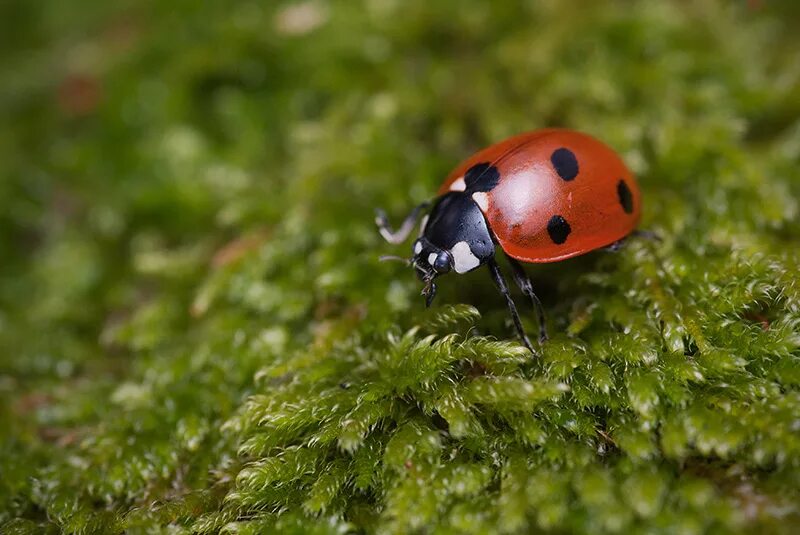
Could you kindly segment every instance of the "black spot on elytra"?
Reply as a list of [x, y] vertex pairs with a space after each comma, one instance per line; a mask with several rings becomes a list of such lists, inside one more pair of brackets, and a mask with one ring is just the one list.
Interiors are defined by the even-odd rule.
[[490, 191], [499, 183], [500, 177], [498, 169], [489, 163], [484, 162], [475, 165], [468, 169], [464, 176], [464, 180], [466, 184], [466, 191], [470, 193], [477, 192], [486, 192]]
[[575, 154], [571, 150], [562, 147], [555, 150], [552, 154], [550, 159], [553, 166], [558, 175], [565, 181], [571, 181], [578, 175], [579, 167]]
[[558, 245], [565, 243], [568, 237], [571, 232], [571, 228], [567, 221], [560, 215], [554, 215], [549, 221], [547, 227], [548, 234], [553, 242]]
[[629, 188], [625, 181], [621, 179], [617, 185], [617, 190], [619, 201], [625, 212], [629, 214], [633, 213], [633, 198], [632, 193]]

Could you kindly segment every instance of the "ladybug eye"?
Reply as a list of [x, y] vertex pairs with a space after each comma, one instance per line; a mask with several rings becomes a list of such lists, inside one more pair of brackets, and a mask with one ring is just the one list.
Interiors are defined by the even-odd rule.
[[450, 255], [445, 251], [441, 251], [436, 257], [435, 261], [433, 262], [433, 266], [434, 270], [438, 273], [446, 273], [450, 271], [452, 266], [452, 261]]

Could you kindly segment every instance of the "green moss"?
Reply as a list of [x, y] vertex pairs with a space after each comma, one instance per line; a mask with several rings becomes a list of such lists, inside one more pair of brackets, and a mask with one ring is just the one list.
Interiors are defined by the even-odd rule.
[[[799, 12], [794, 2], [614, 2], [331, 2], [288, 3], [100, 2], [4, 2], [0, 14], [10, 30], [0, 32], [0, 113], [0, 481], [0, 532], [397, 532], [794, 532], [800, 523], [800, 206]], [[398, 265], [377, 263], [377, 255], [406, 252], [382, 243], [372, 224], [372, 208], [383, 205], [395, 219], [432, 193], [449, 169], [474, 149], [517, 132], [557, 124], [591, 132], [615, 147], [640, 177], [645, 206], [643, 225], [664, 237], [661, 243], [634, 242], [617, 254], [602, 253], [529, 269], [547, 310], [551, 339], [533, 360], [514, 338], [505, 308], [483, 272], [442, 281], [440, 302], [426, 312], [414, 277]]]

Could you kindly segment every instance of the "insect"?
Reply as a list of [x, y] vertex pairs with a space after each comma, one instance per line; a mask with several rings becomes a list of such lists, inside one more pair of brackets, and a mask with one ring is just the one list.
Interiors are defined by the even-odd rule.
[[611, 148], [587, 134], [565, 129], [543, 129], [514, 136], [477, 152], [455, 168], [445, 180], [433, 202], [425, 202], [414, 208], [397, 231], [391, 229], [384, 211], [376, 210], [376, 223], [382, 236], [390, 243], [399, 244], [407, 239], [421, 214], [431, 208], [422, 220], [411, 258], [383, 257], [403, 261], [414, 268], [424, 287], [422, 293], [429, 307], [437, 292], [436, 278], [450, 272], [462, 274], [486, 265], [497, 288], [505, 298], [518, 334], [528, 349], [534, 351], [521, 323], [518, 311], [496, 259], [496, 250], [501, 249], [508, 258], [515, 282], [531, 302], [538, 315], [540, 344], [547, 339], [543, 307], [521, 263], [547, 263], [560, 261], [605, 247], [616, 250], [635, 229], [640, 219], [641, 201], [638, 186], [631, 172]]

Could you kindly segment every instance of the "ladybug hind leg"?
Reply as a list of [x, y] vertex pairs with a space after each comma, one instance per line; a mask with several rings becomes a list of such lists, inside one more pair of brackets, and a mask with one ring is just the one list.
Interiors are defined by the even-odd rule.
[[529, 339], [526, 334], [523, 327], [515, 304], [510, 294], [508, 287], [498, 266], [494, 258], [490, 258], [485, 262], [490, 271], [493, 280], [499, 291], [505, 298], [517, 332], [524, 344], [534, 355], [536, 354]]
[[419, 216], [420, 212], [429, 207], [430, 203], [426, 201], [415, 207], [402, 223], [399, 229], [393, 231], [389, 225], [386, 213], [381, 209], [376, 209], [376, 213], [375, 222], [382, 237], [388, 242], [394, 244], [399, 244], [405, 241], [413, 229]]
[[530, 298], [532, 305], [536, 312], [539, 325], [539, 340], [540, 344], [546, 342], [548, 338], [545, 321], [545, 315], [543, 306], [540, 300], [533, 290], [532, 282], [522, 266], [517, 260], [507, 255], [510, 266], [511, 265], [515, 282], [523, 293]]
[[612, 252], [617, 252], [622, 249], [631, 238], [640, 238], [653, 242], [661, 242], [662, 240], [660, 236], [656, 232], [645, 230], [634, 230], [632, 233], [603, 248], [605, 251]]
[[631, 236], [657, 242], [662, 242], [662, 238], [657, 232], [648, 230], [636, 229], [638, 230], [634, 230]]
[[616, 241], [602, 249], [606, 251], [614, 253], [620, 251], [625, 245], [627, 241], [627, 237], [621, 239]]

